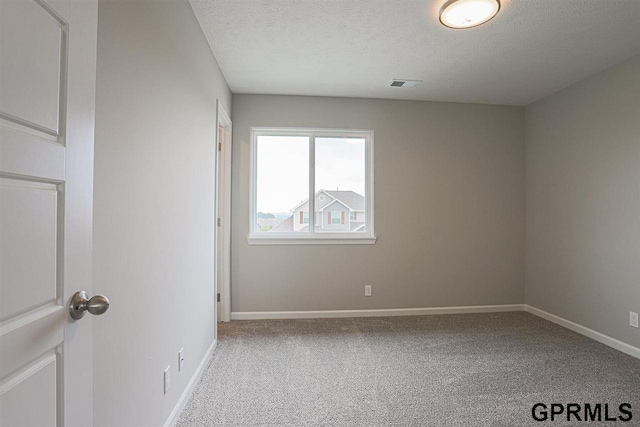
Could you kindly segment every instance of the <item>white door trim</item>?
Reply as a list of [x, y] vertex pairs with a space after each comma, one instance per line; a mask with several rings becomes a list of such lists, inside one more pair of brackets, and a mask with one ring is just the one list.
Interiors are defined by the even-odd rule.
[[[231, 203], [231, 170], [232, 148], [232, 121], [218, 99], [217, 104], [216, 133], [216, 219], [220, 218], [220, 225], [216, 227], [216, 251], [215, 260], [216, 264], [215, 273], [217, 290], [220, 294], [220, 314], [219, 319], [224, 322], [229, 322], [231, 318]], [[220, 138], [219, 128], [225, 128], [224, 138]]]

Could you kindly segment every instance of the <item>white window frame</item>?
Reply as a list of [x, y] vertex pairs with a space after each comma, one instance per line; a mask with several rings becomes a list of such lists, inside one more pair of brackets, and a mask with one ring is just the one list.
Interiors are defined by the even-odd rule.
[[[322, 244], [374, 244], [376, 240], [374, 229], [374, 171], [374, 130], [323, 129], [251, 127], [250, 156], [250, 214], [249, 235], [246, 239], [250, 245], [280, 245], [301, 244], [305, 245]], [[365, 139], [365, 216], [366, 232], [341, 232], [333, 233], [329, 232], [315, 233], [315, 215], [309, 214], [309, 230], [305, 232], [270, 233], [257, 233], [254, 228], [257, 221], [257, 139], [261, 136], [300, 136], [309, 137], [309, 212], [315, 212], [315, 139], [324, 137], [335, 138], [356, 138]]]
[[[342, 211], [330, 211], [331, 219], [330, 225], [337, 224], [342, 224]], [[335, 217], [334, 218], [334, 214], [339, 214]]]
[[307, 211], [303, 211], [303, 220], [302, 224], [310, 224], [310, 213]]

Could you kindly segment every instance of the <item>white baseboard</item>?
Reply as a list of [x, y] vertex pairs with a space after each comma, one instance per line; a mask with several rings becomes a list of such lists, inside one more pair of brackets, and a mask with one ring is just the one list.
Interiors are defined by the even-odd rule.
[[415, 308], [391, 309], [344, 310], [312, 311], [282, 311], [278, 312], [274, 311], [264, 312], [231, 312], [231, 320], [253, 320], [276, 319], [298, 319], [331, 318], [368, 317], [406, 316], [447, 314], [476, 313], [506, 312], [513, 311], [524, 311], [524, 304], [512, 304], [510, 305], [495, 305], [473, 306], [445, 307]]
[[640, 348], [638, 348], [596, 331], [553, 314], [544, 311], [529, 305], [525, 305], [525, 311], [578, 333], [588, 337], [608, 346], [634, 357], [640, 359]]
[[203, 373], [205, 368], [217, 345], [217, 340], [214, 340], [202, 359], [199, 364], [190, 380], [164, 425], [164, 427], [174, 427], [176, 424], [183, 410], [190, 398]]

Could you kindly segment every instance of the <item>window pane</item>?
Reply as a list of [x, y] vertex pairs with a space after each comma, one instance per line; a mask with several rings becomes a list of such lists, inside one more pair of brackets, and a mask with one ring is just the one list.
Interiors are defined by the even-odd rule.
[[265, 233], [278, 233], [309, 232], [308, 209], [309, 185], [309, 138], [296, 136], [257, 136], [256, 206], [257, 210], [255, 229], [258, 234]]
[[365, 217], [366, 197], [365, 190], [365, 138], [341, 138], [319, 137], [315, 139], [315, 186], [316, 232], [366, 232]]

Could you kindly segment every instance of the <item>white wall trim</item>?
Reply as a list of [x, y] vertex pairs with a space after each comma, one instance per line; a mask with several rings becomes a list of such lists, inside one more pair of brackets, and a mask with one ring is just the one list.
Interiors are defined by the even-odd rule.
[[217, 345], [217, 340], [214, 340], [202, 359], [177, 402], [164, 425], [164, 427], [174, 427], [191, 396], [203, 373]]
[[346, 310], [306, 311], [282, 311], [278, 312], [274, 311], [262, 312], [232, 312], [231, 315], [232, 320], [251, 320], [274, 319], [302, 319], [325, 318], [368, 317], [410, 316], [419, 315], [451, 314], [470, 313], [484, 313], [518, 311], [524, 311], [524, 304], [513, 304], [509, 305], [494, 305], [472, 306], [444, 307], [414, 308], [384, 309]]
[[581, 325], [558, 316], [544, 311], [529, 305], [525, 304], [524, 307], [527, 312], [576, 332], [636, 358], [640, 359], [640, 349], [631, 345]]

